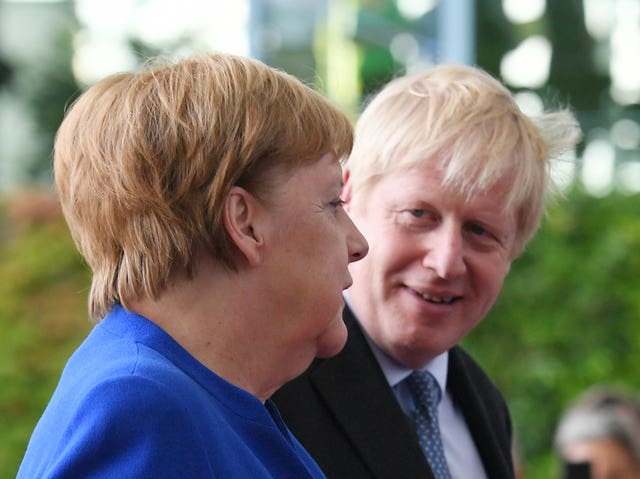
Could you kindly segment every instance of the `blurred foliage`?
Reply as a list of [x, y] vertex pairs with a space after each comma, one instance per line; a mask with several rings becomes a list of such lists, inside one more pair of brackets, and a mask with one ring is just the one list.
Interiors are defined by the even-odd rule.
[[10, 82], [12, 74], [12, 69], [8, 62], [7, 62], [2, 58], [0, 56], [0, 89]]
[[54, 199], [46, 193], [31, 192], [0, 202], [0, 324], [2, 343], [0, 350], [0, 425], [0, 477], [14, 477], [29, 437], [55, 386], [65, 361], [87, 332], [90, 326], [86, 309], [86, 297], [89, 280], [89, 275], [73, 245]]
[[354, 40], [358, 45], [361, 53], [361, 62], [359, 66], [359, 74], [362, 81], [362, 98], [364, 102], [396, 76], [402, 72], [402, 67], [394, 58], [389, 49], [392, 38], [399, 33], [409, 31], [420, 37], [420, 29], [415, 24], [404, 19], [399, 12], [394, 2], [390, 2], [382, 0], [361, 0]]
[[463, 343], [487, 370], [503, 391], [509, 403], [530, 479], [560, 478], [550, 447], [557, 419], [571, 401], [592, 384], [606, 384], [640, 388], [637, 378], [637, 369], [640, 362], [640, 301], [638, 273], [640, 269], [640, 195], [630, 196], [615, 193], [600, 200], [575, 191], [566, 200], [552, 208], [539, 234], [532, 241], [524, 254], [514, 262], [497, 304], [482, 324]]
[[20, 81], [13, 81], [10, 87], [27, 100], [27, 104], [32, 114], [39, 136], [33, 140], [38, 142], [38, 148], [25, 172], [34, 183], [50, 184], [52, 179], [51, 158], [55, 134], [63, 118], [66, 109], [81, 92], [81, 88], [77, 85], [71, 68], [72, 56], [72, 46], [73, 32], [64, 29], [56, 39], [56, 55], [52, 55], [46, 62], [33, 62], [20, 68]]
[[494, 75], [499, 77], [501, 60], [506, 52], [516, 47], [518, 42], [515, 31], [510, 25], [506, 17], [501, 3], [494, 0], [476, 0], [476, 58], [477, 64]]
[[599, 72], [594, 61], [595, 43], [587, 31], [584, 21], [584, 13], [583, 0], [548, 1], [544, 32], [553, 46], [549, 83], [574, 109], [582, 111], [595, 111], [611, 102], [608, 90], [610, 82], [608, 75]]

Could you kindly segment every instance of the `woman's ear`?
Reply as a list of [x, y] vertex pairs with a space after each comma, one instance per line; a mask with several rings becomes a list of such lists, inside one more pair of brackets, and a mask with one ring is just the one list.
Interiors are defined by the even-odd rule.
[[349, 211], [352, 191], [352, 187], [350, 174], [349, 170], [345, 169], [343, 173], [343, 184], [340, 197], [344, 204], [345, 211]]
[[262, 261], [264, 238], [258, 220], [258, 216], [262, 213], [262, 208], [257, 200], [253, 195], [243, 188], [234, 185], [230, 191], [225, 205], [225, 209], [223, 219], [225, 228], [233, 242], [245, 258], [250, 266], [258, 266]]

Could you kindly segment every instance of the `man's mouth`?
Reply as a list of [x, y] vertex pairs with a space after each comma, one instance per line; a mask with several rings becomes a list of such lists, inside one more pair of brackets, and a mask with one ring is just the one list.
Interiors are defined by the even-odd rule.
[[423, 293], [416, 293], [426, 301], [436, 304], [444, 304], [448, 305], [452, 303], [461, 297], [454, 296], [431, 296], [427, 294]]

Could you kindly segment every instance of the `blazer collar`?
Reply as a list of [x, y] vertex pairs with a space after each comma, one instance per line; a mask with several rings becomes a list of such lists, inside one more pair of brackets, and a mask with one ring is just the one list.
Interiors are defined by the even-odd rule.
[[510, 456], [505, 456], [501, 451], [510, 451], [511, 446], [503, 440], [511, 434], [510, 423], [506, 426], [508, 430], [501, 434], [498, 433], [500, 421], [509, 420], [507, 409], [496, 411], [496, 400], [489, 402], [486, 398], [489, 393], [485, 386], [480, 386], [477, 376], [471, 369], [475, 364], [471, 358], [458, 346], [457, 346], [450, 350], [449, 362], [448, 381], [453, 400], [462, 411], [485, 468], [491, 478], [513, 478], [514, 474]]
[[[353, 446], [377, 479], [395, 479], [399, 477], [421, 477], [429, 479], [433, 477], [417, 441], [414, 430], [411, 428], [371, 350], [363, 333], [349, 308], [346, 308], [343, 316], [349, 332], [349, 338], [343, 351], [330, 361], [319, 362], [310, 372], [310, 380], [314, 383], [337, 422], [341, 425]], [[388, 444], [403, 444], [402, 448], [394, 448], [391, 455]]]

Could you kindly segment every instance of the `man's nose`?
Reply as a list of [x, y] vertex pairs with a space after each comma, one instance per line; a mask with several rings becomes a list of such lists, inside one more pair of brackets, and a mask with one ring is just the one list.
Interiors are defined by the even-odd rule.
[[428, 232], [425, 241], [426, 249], [423, 260], [423, 266], [433, 270], [440, 278], [447, 279], [453, 278], [462, 274], [466, 271], [464, 255], [464, 243], [462, 227], [453, 221], [443, 221], [438, 227]]

